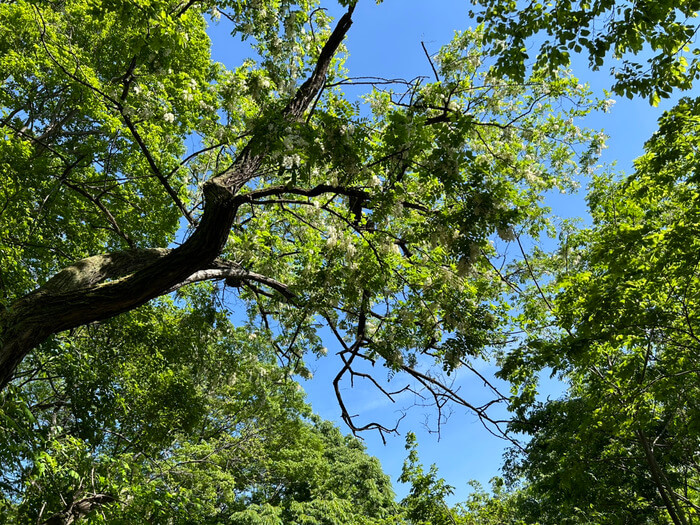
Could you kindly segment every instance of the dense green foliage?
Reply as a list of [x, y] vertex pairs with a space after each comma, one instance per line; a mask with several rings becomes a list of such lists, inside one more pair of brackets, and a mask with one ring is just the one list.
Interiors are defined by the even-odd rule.
[[700, 444], [697, 403], [699, 343], [698, 338], [698, 233], [700, 225], [697, 146], [698, 140], [698, 100], [683, 100], [661, 119], [659, 130], [646, 145], [646, 154], [637, 160], [635, 174], [620, 180], [601, 177], [595, 180], [588, 197], [594, 221], [592, 227], [569, 236], [552, 265], [560, 265], [560, 274], [553, 286], [558, 290], [552, 314], [561, 330], [559, 337], [532, 341], [527, 351], [511, 359], [512, 370], [537, 369], [544, 364], [571, 381], [567, 398], [534, 406], [524, 420], [513, 427], [532, 436], [524, 455], [514, 462], [514, 472], [524, 474], [541, 498], [538, 512], [546, 513], [546, 522], [649, 523], [692, 523], [699, 509], [697, 449]]
[[0, 510], [4, 523], [36, 523], [104, 495], [105, 499], [90, 519], [95, 523], [298, 523], [355, 522], [347, 518], [351, 511], [365, 517], [367, 524], [393, 510], [393, 492], [376, 459], [367, 457], [357, 439], [344, 438], [337, 428], [313, 418], [299, 387], [275, 362], [274, 354], [242, 328], [234, 328], [223, 314], [213, 311], [210, 290], [200, 289], [178, 299], [178, 305], [164, 299], [100, 325], [87, 327], [55, 342], [52, 349], [33, 354], [26, 372], [4, 397], [3, 407]]
[[400, 523], [407, 523], [413, 525], [525, 525], [521, 518], [521, 501], [524, 495], [519, 491], [508, 491], [502, 479], [496, 478], [491, 480], [490, 492], [485, 491], [478, 482], [471, 482], [473, 491], [468, 500], [450, 508], [446, 500], [453, 492], [453, 488], [443, 479], [438, 477], [438, 468], [433, 464], [427, 473], [419, 462], [415, 434], [409, 433], [407, 437], [406, 448], [409, 452], [399, 480], [410, 485], [410, 492], [401, 502]]
[[[513, 383], [512, 407], [516, 416], [509, 429], [526, 437], [525, 450], [513, 449], [505, 467], [512, 480], [526, 482], [519, 516], [531, 523], [694, 523], [700, 510], [697, 455], [700, 439], [697, 429], [698, 295], [697, 265], [698, 199], [698, 99], [684, 99], [664, 115], [631, 176], [595, 176], [587, 196], [594, 224], [580, 232], [568, 225], [562, 230], [557, 254], [533, 253], [530, 260], [515, 266], [533, 278], [531, 289], [520, 294], [523, 327], [527, 330], [523, 346], [502, 354], [500, 375]], [[628, 2], [537, 3], [479, 2], [487, 40], [493, 42], [499, 72], [520, 79], [530, 66], [527, 48], [538, 48], [536, 64], [555, 68], [570, 64], [574, 54], [586, 54], [593, 69], [611, 64], [616, 93], [648, 98], [654, 105], [677, 89], [689, 89], [699, 74], [696, 43], [698, 5], [691, 2]], [[536, 374], [547, 372], [567, 382], [569, 391], [559, 400], [535, 401]]]
[[494, 52], [497, 57], [500, 72], [518, 80], [524, 77], [534, 36], [538, 49], [535, 60], [540, 67], [555, 68], [569, 65], [573, 55], [585, 54], [592, 69], [600, 69], [606, 61], [610, 64], [614, 91], [632, 98], [637, 95], [647, 98], [655, 105], [662, 98], [667, 98], [676, 89], [689, 89], [700, 74], [700, 50], [696, 44], [698, 2], [689, 0], [631, 2], [616, 0], [537, 2], [523, 4], [508, 0], [476, 0], [472, 2], [483, 7], [476, 19], [485, 24], [487, 38], [497, 43]]

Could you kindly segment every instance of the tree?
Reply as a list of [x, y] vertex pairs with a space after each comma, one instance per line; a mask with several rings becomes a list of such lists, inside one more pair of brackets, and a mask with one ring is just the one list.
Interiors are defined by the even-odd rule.
[[491, 493], [487, 493], [478, 482], [470, 482], [474, 490], [466, 502], [450, 507], [445, 499], [453, 494], [454, 488], [446, 483], [444, 479], [438, 477], [438, 468], [432, 464], [427, 473], [419, 461], [417, 450], [417, 442], [414, 434], [408, 433], [406, 440], [406, 448], [409, 454], [404, 464], [399, 481], [412, 484], [409, 493], [401, 502], [402, 512], [395, 523], [408, 523], [414, 525], [422, 525], [427, 524], [444, 525], [525, 525], [520, 518], [522, 512], [519, 502], [522, 497], [523, 491], [508, 492], [502, 479], [494, 477], [491, 481]]
[[[684, 99], [660, 120], [658, 132], [646, 143], [644, 156], [636, 161], [634, 174], [618, 181], [604, 176], [595, 180], [589, 198], [594, 226], [569, 237], [557, 257], [563, 270], [555, 286], [558, 292], [552, 314], [561, 329], [558, 337], [533, 339], [527, 349], [511, 357], [506, 369], [522, 375], [523, 370], [550, 367], [569, 379], [571, 386], [566, 399], [529, 407], [513, 428], [532, 436], [523, 456], [513, 464], [515, 474], [524, 474], [541, 500], [540, 511], [547, 509], [553, 523], [563, 523], [566, 516], [575, 523], [573, 508], [599, 523], [693, 523], [699, 511], [697, 446], [700, 440], [698, 429], [698, 299], [699, 295], [697, 233], [700, 222], [698, 183], [698, 100]], [[553, 485], [566, 488], [555, 493], [551, 490]]]
[[[64, 334], [127, 312], [198, 281], [217, 280], [223, 308], [248, 312], [250, 332], [274, 347], [291, 369], [305, 373], [301, 359], [307, 350], [323, 351], [316, 327], [323, 322], [336, 337], [342, 364], [334, 383], [344, 419], [352, 430], [392, 430], [377, 422], [357, 423], [342, 400], [340, 385], [344, 379], [365, 380], [392, 396], [360, 363], [384, 363], [392, 373], [403, 372], [441, 408], [447, 400], [461, 403], [489, 422], [486, 406], [474, 406], [428, 368], [434, 363], [448, 373], [506, 339], [500, 315], [510, 308], [499, 300], [504, 286], [494, 239], [513, 240], [515, 232], [536, 235], [546, 226], [545, 191], [574, 187], [577, 172], [590, 168], [603, 141], [600, 135], [580, 129], [575, 121], [593, 107], [583, 86], [561, 71], [553, 79], [536, 72], [524, 83], [507, 82], [493, 75], [485, 64], [481, 32], [464, 32], [431, 60], [436, 80], [394, 83], [391, 90], [378, 78], [367, 95], [372, 113], [345, 98], [340, 88], [354, 81], [342, 72], [343, 39], [352, 24], [353, 2], [331, 31], [328, 16], [312, 1], [239, 2], [72, 2], [17, 2], [0, 5], [3, 84], [0, 159], [3, 194], [1, 229], [3, 309], [0, 313], [0, 383], [45, 372], [24, 362], [32, 349], [60, 353], [73, 343]], [[256, 55], [231, 72], [211, 61], [205, 29], [209, 16], [229, 19], [235, 37], [253, 39]]]
[[313, 416], [299, 387], [277, 363], [273, 351], [212, 308], [210, 286], [198, 286], [179, 296], [180, 307], [164, 298], [102, 324], [80, 330], [61, 351], [34, 352], [29, 358], [32, 365], [43, 370], [44, 376], [24, 375], [21, 388], [12, 384], [3, 401], [0, 428], [0, 514], [4, 523], [247, 523], [374, 523], [395, 512], [390, 482], [375, 458], [368, 457], [358, 439], [342, 436], [338, 428]]
[[531, 36], [541, 38], [535, 62], [537, 66], [554, 69], [569, 65], [572, 53], [585, 53], [593, 70], [599, 70], [608, 58], [622, 63], [610, 69], [615, 82], [611, 88], [617, 93], [631, 98], [636, 95], [648, 98], [654, 106], [663, 98], [667, 98], [674, 89], [688, 90], [700, 73], [699, 48], [693, 45], [698, 29], [697, 19], [698, 3], [691, 1], [630, 2], [618, 1], [531, 3], [525, 6], [503, 0], [494, 2], [478, 0], [474, 3], [485, 7], [476, 18], [486, 26], [486, 39], [500, 43], [495, 49], [499, 71], [515, 79], [524, 79]]
[[630, 426], [630, 419], [620, 414], [620, 407], [601, 403], [593, 389], [585, 394], [570, 394], [566, 399], [551, 401], [532, 407], [526, 419], [512, 424], [510, 428], [530, 438], [522, 451], [511, 450], [505, 465], [509, 480], [524, 484], [528, 495], [519, 502], [518, 514], [526, 523], [561, 524], [601, 523], [608, 524], [640, 524], [667, 523], [668, 519], [663, 510], [663, 503], [650, 478], [648, 468], [631, 432], [625, 429]]
[[[632, 177], [623, 180], [595, 179], [589, 197], [595, 227], [573, 235], [565, 232], [559, 257], [534, 259], [525, 269], [533, 275], [545, 268], [525, 300], [529, 312], [537, 312], [525, 345], [504, 357], [502, 376], [511, 378], [521, 394], [513, 406], [520, 419], [510, 426], [531, 439], [523, 454], [516, 454], [510, 466], [514, 474], [524, 474], [536, 496], [535, 515], [546, 522], [691, 523], [697, 513], [695, 449], [697, 434], [691, 421], [695, 416], [695, 253], [695, 225], [697, 101], [684, 99], [660, 121], [660, 129], [648, 143]], [[528, 70], [528, 47], [538, 35], [536, 65], [556, 68], [570, 63], [572, 53], [585, 53], [593, 70], [601, 68], [610, 58], [623, 63], [612, 69], [617, 94], [648, 97], [653, 105], [676, 89], [689, 89], [698, 75], [698, 50], [694, 45], [698, 5], [686, 2], [592, 2], [517, 5], [509, 2], [477, 2], [486, 8], [480, 14], [489, 41], [501, 41], [496, 49], [497, 70], [517, 80]], [[533, 371], [549, 368], [570, 381], [570, 391], [563, 400], [534, 403]], [[553, 299], [544, 294], [554, 273]], [[541, 315], [543, 304], [551, 308], [551, 316]], [[567, 488], [554, 494], [552, 486]], [[619, 480], [611, 492], [611, 479]]]
[[405, 461], [399, 481], [411, 484], [410, 492], [402, 502], [405, 509], [406, 517], [409, 523], [420, 525], [429, 523], [439, 525], [455, 523], [456, 517], [454, 512], [444, 500], [453, 493], [453, 488], [446, 483], [444, 479], [437, 477], [437, 467], [432, 464], [427, 474], [419, 462], [415, 434], [409, 433], [406, 440], [406, 448], [409, 452], [409, 456]]

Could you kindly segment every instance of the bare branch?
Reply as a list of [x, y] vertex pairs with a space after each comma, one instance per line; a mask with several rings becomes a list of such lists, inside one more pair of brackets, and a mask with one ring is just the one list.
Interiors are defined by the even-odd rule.
[[425, 47], [425, 42], [421, 41], [421, 45], [424, 52], [434, 74], [435, 78], [437, 82], [441, 82], [437, 71], [433, 62], [432, 58], [428, 52], [426, 46]]

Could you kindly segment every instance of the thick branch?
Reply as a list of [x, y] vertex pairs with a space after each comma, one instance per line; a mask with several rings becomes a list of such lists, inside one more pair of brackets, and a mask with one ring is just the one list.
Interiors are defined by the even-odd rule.
[[355, 7], [353, 3], [341, 18], [321, 51], [320, 55], [313, 72], [303, 85], [299, 89], [285, 110], [285, 116], [295, 119], [299, 119], [310, 105], [325, 83], [326, 75], [332, 60], [336, 53], [352, 23], [352, 14]]
[[292, 293], [287, 285], [270, 277], [246, 270], [238, 264], [220, 259], [216, 259], [209, 268], [203, 269], [193, 274], [187, 279], [174, 287], [169, 291], [173, 291], [186, 285], [204, 281], [226, 279], [227, 285], [231, 282], [240, 283], [248, 283], [255, 282], [266, 286], [274, 290], [289, 300], [293, 302], [297, 297]]
[[237, 195], [236, 202], [240, 204], [249, 203], [265, 197], [285, 195], [298, 195], [308, 197], [314, 197], [329, 193], [359, 198], [365, 201], [371, 197], [370, 193], [358, 188], [324, 184], [320, 184], [312, 188], [300, 188], [285, 186], [276, 186], [264, 188]]

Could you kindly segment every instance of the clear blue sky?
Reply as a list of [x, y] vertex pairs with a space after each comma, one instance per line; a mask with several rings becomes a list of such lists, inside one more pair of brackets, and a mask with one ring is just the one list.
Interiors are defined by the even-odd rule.
[[[396, 77], [410, 79], [420, 75], [430, 76], [431, 71], [421, 46], [422, 41], [432, 54], [452, 38], [455, 30], [465, 29], [474, 24], [468, 17], [469, 3], [464, 0], [386, 0], [379, 6], [372, 0], [360, 0], [347, 41], [350, 56], [346, 64], [351, 76], [369, 76]], [[473, 414], [457, 407], [439, 437], [424, 430], [426, 415], [434, 421], [435, 413], [431, 408], [414, 407], [400, 425], [401, 436], [389, 436], [386, 446], [375, 432], [363, 435], [370, 454], [380, 458], [385, 471], [392, 477], [399, 496], [404, 496], [406, 488], [396, 482], [405, 456], [404, 433], [411, 430], [418, 434], [420, 456], [425, 465], [438, 464], [440, 475], [456, 488], [452, 502], [463, 501], [471, 491], [466, 482], [474, 478], [486, 486], [491, 477], [498, 475], [505, 443], [486, 432]], [[657, 118], [671, 105], [667, 102], [654, 109], [641, 100], [631, 101], [612, 96], [618, 101], [609, 113], [594, 115], [581, 124], [588, 127], [604, 130], [610, 137], [603, 159], [607, 163], [617, 162], [618, 169], [629, 173], [632, 169], [632, 162], [642, 151], [643, 142], [653, 134]], [[340, 363], [330, 357], [312, 364], [316, 376], [303, 384], [313, 409], [323, 417], [337, 422], [343, 428], [331, 383]], [[353, 407], [367, 420], [380, 420], [390, 426], [400, 415], [401, 402], [394, 406], [372, 389], [356, 388], [352, 398]], [[214, 58], [230, 67], [236, 67], [246, 47], [232, 43], [223, 24], [210, 28], [214, 46]], [[580, 195], [559, 197], [549, 202], [556, 214], [568, 217], [585, 217], [584, 186]], [[584, 82], [589, 82], [596, 93], [603, 97], [602, 90], [611, 85], [610, 77], [604, 72], [593, 73], [587, 70], [585, 59], [573, 71]], [[465, 375], [458, 378], [462, 394], [468, 399], [484, 398], [485, 391], [477, 379]], [[334, 14], [342, 13], [334, 2], [323, 4]], [[400, 400], [404, 405], [411, 404], [413, 398], [405, 397]], [[378, 369], [376, 374], [382, 378], [386, 369]], [[330, 346], [329, 357], [335, 350]]]

